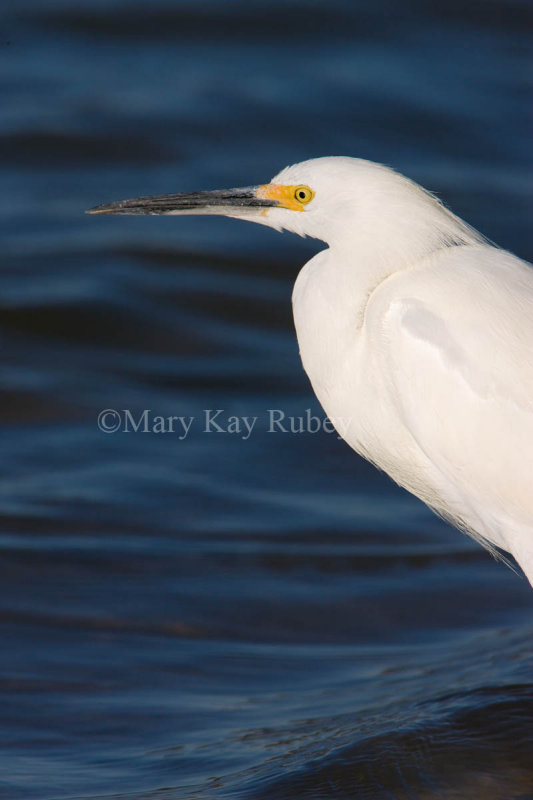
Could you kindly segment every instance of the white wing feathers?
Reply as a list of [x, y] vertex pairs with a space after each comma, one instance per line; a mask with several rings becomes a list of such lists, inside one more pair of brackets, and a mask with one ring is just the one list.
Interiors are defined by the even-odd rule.
[[494, 247], [483, 246], [453, 247], [442, 250], [421, 266], [398, 276], [403, 286], [396, 285], [386, 307], [386, 288], [381, 299], [383, 333], [387, 340], [389, 387], [399, 414], [414, 440], [436, 470], [431, 479], [444, 503], [444, 511], [478, 537], [511, 551], [532, 580], [533, 576], [533, 351], [533, 269], [519, 259]]

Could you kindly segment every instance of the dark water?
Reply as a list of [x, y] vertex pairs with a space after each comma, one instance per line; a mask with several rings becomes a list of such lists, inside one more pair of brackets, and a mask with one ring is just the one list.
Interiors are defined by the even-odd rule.
[[[389, 163], [429, 187], [492, 239], [529, 259], [533, 256], [526, 215], [532, 181], [528, 123], [527, 1], [352, 2], [348, 0], [241, 2], [19, 0], [4, 7], [0, 46], [3, 257], [0, 294], [2, 455], [1, 516], [0, 796], [9, 800], [235, 798], [265, 800], [304, 798], [499, 798], [533, 798], [532, 599], [528, 585], [353, 454], [334, 434], [269, 432], [269, 408], [290, 416], [321, 415], [299, 361], [290, 312], [291, 286], [299, 268], [318, 245], [250, 225], [217, 219], [89, 218], [82, 211], [97, 203], [134, 195], [265, 182], [287, 163], [318, 155], [355, 155]], [[132, 415], [195, 417], [189, 432], [100, 432], [96, 418], [102, 409], [130, 409]], [[204, 433], [205, 409], [259, 418], [251, 434]]]

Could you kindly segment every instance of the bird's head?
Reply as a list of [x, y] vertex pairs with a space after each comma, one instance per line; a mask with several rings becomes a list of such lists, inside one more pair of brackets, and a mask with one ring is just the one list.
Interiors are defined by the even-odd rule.
[[[243, 188], [139, 197], [97, 206], [89, 210], [88, 214], [173, 215], [221, 215], [254, 222], [280, 230], [285, 229], [302, 235], [329, 241], [333, 230], [341, 225], [345, 226], [349, 218], [354, 201], [354, 175], [358, 165], [371, 163], [347, 157], [324, 157], [310, 160], [285, 168], [268, 183]], [[385, 169], [377, 165], [371, 165], [379, 169]]]

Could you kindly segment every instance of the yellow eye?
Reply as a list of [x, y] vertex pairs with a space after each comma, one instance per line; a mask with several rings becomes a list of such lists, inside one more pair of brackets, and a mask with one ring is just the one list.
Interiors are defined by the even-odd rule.
[[295, 200], [302, 204], [306, 204], [310, 202], [314, 197], [314, 193], [309, 187], [304, 185], [301, 185], [294, 188], [294, 196]]

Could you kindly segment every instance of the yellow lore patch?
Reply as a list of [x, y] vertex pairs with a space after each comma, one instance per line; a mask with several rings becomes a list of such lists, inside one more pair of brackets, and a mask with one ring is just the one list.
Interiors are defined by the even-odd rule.
[[257, 197], [274, 201], [281, 207], [291, 210], [298, 211], [304, 211], [306, 206], [313, 198], [315, 193], [307, 186], [299, 185], [287, 185], [268, 184], [259, 187], [257, 193]]

